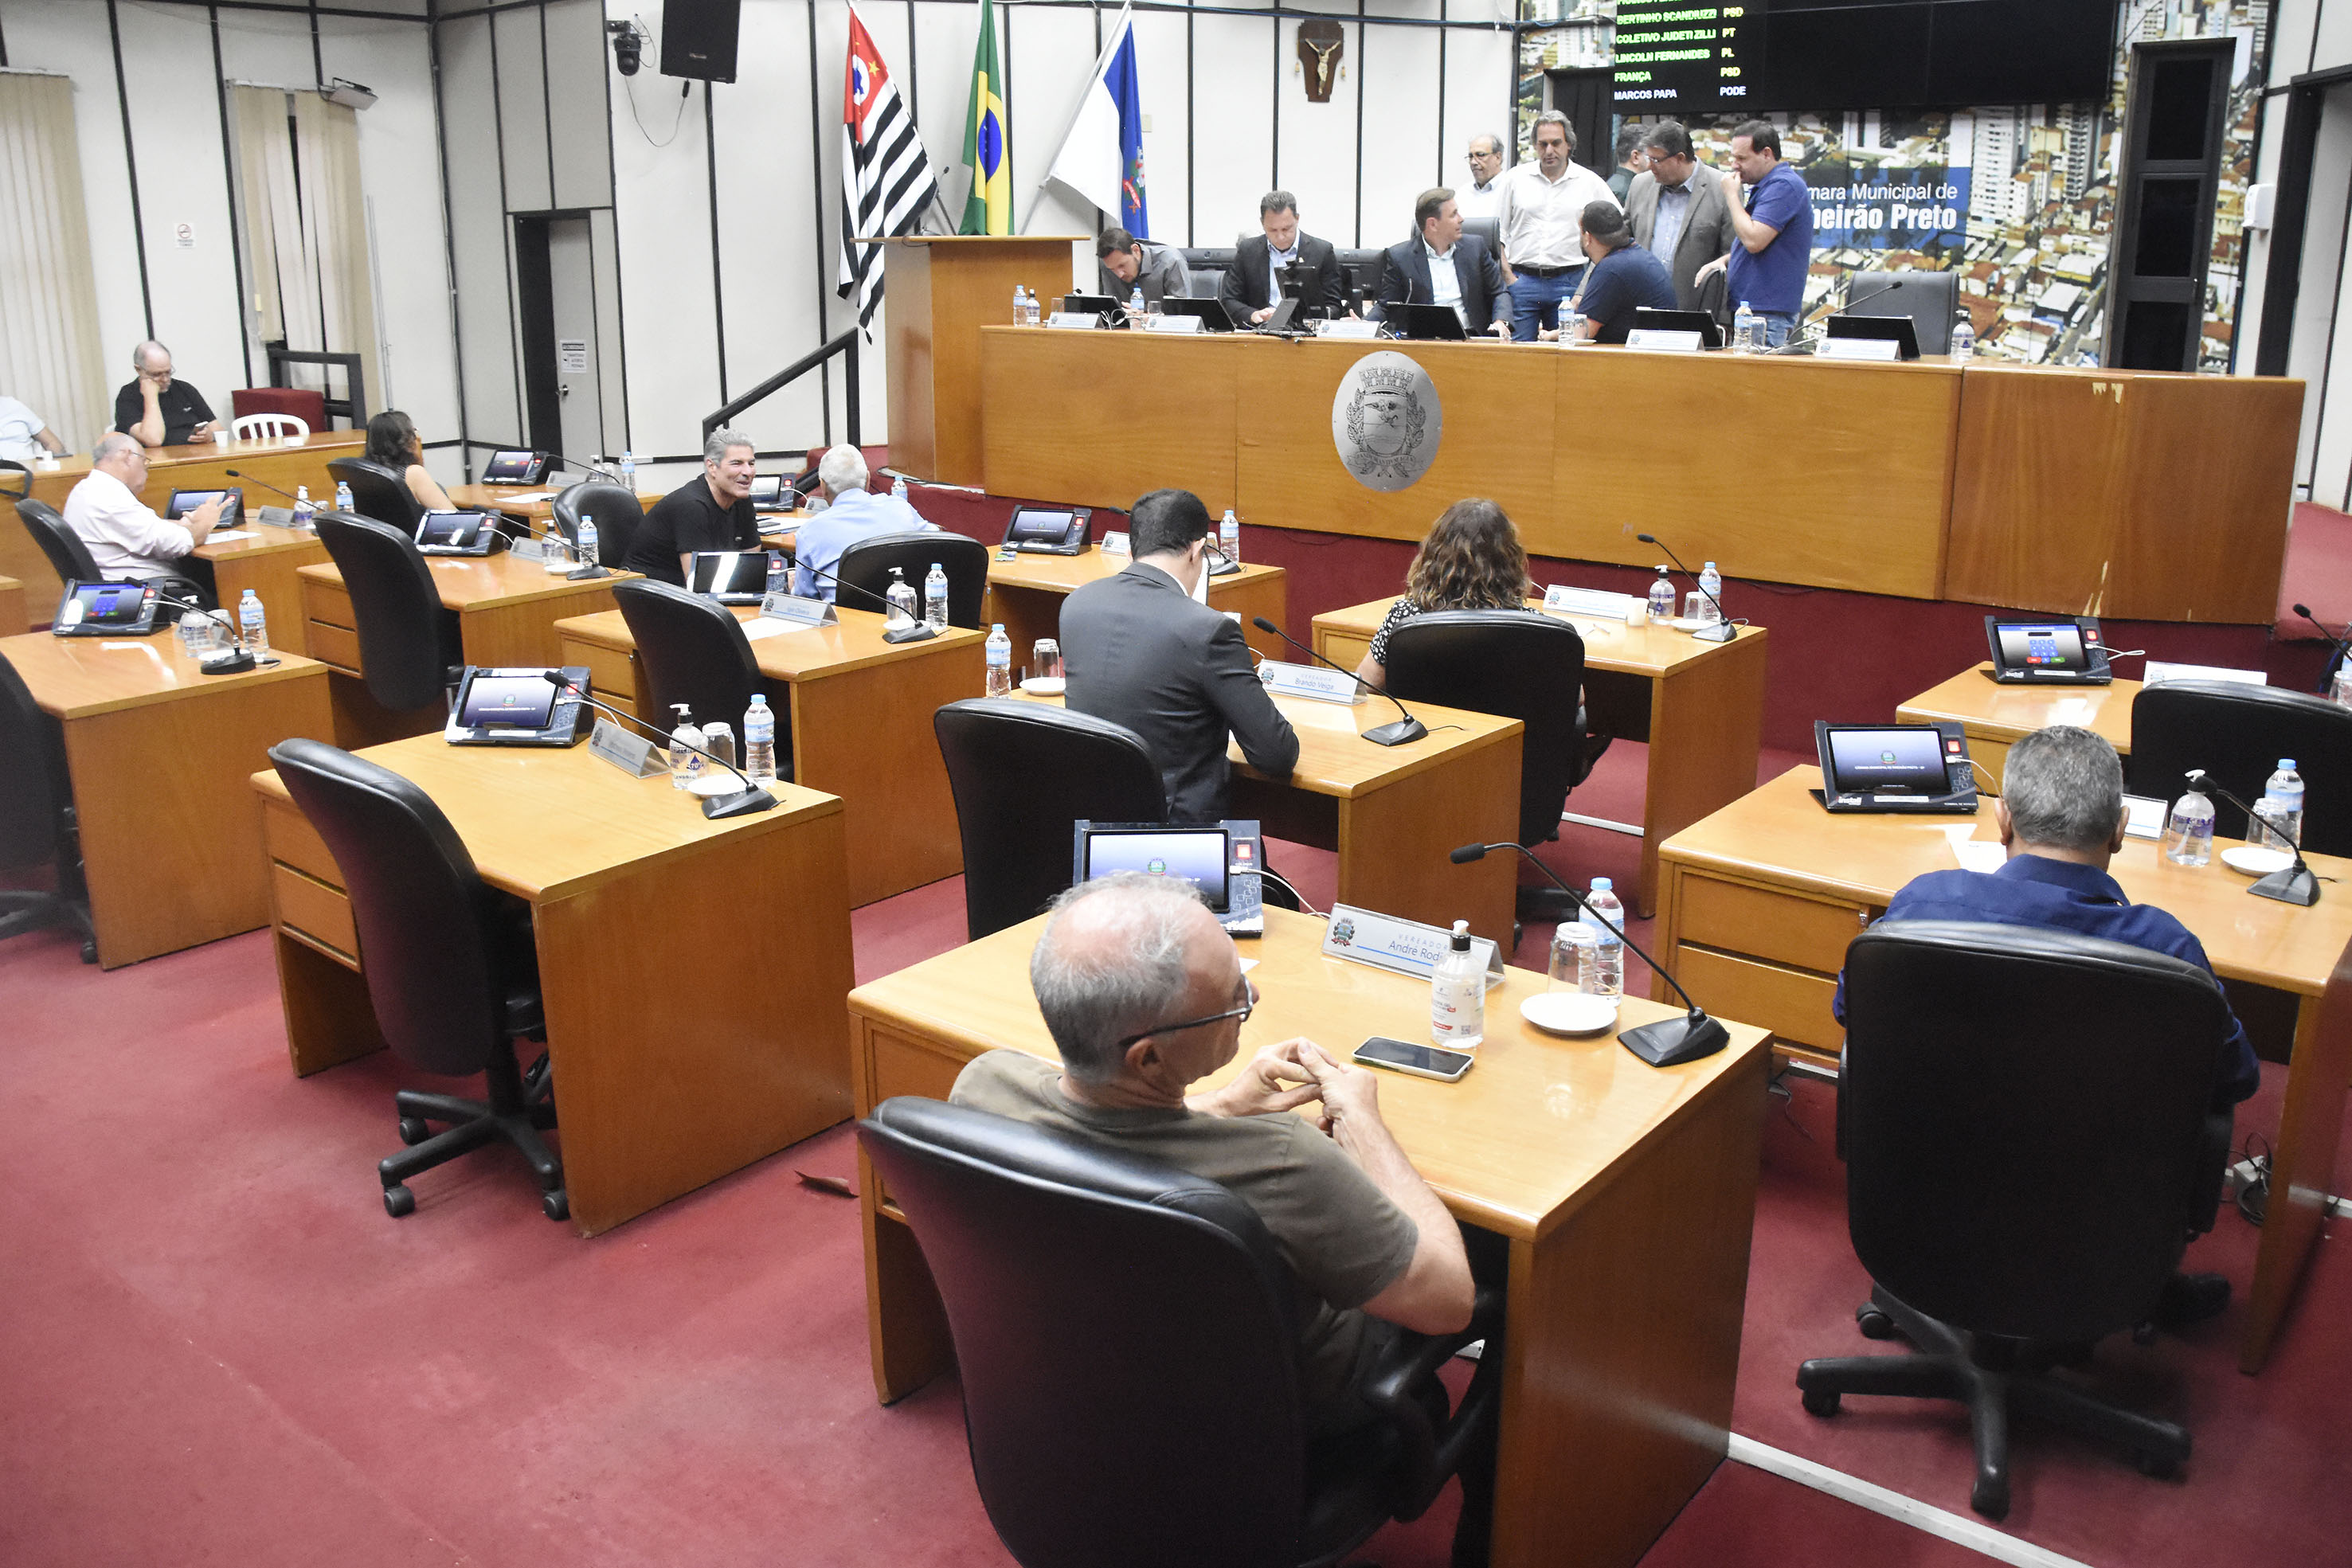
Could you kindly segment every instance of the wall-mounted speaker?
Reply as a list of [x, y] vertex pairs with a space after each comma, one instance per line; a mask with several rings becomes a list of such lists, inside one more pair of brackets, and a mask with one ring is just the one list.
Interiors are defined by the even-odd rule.
[[663, 11], [660, 71], [665, 76], [732, 83], [736, 78], [740, 0], [667, 0]]

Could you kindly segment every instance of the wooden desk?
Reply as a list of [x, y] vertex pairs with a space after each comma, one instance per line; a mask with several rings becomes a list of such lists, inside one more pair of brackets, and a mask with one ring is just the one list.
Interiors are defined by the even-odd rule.
[[1998, 792], [2010, 747], [2029, 733], [2055, 725], [2069, 725], [2091, 729], [2109, 740], [2120, 754], [2129, 755], [2131, 707], [2143, 684], [2119, 678], [2107, 686], [2023, 686], [2000, 684], [1990, 679], [1988, 661], [1904, 702], [1895, 712], [1899, 721], [1919, 723], [1952, 720], [1963, 724], [1972, 758], [1988, 771]]
[[[9, 635], [28, 625], [26, 601], [23, 584], [12, 577], [0, 576], [0, 635]], [[54, 600], [50, 606], [43, 608], [43, 615], [47, 616], [54, 607]]]
[[[1593, 729], [1649, 744], [1651, 750], [1640, 831], [1643, 847], [1635, 905], [1645, 917], [1656, 907], [1657, 848], [1667, 837], [1753, 789], [1758, 763], [1766, 668], [1766, 632], [1761, 627], [1742, 627], [1731, 643], [1704, 643], [1669, 627], [1567, 618], [1585, 638], [1587, 720]], [[1325, 657], [1352, 672], [1360, 662], [1395, 599], [1388, 597], [1316, 617], [1312, 645]]]
[[[955, 628], [934, 639], [896, 645], [882, 642], [886, 616], [842, 608], [838, 626], [786, 628], [787, 622], [761, 620], [752, 607], [736, 607], [761, 670], [787, 688], [790, 705], [772, 692], [772, 704], [790, 725], [796, 782], [843, 799], [851, 904], [857, 907], [962, 871], [957, 813], [931, 721], [938, 707], [985, 691], [984, 634]], [[560, 664], [589, 667], [593, 695], [651, 721], [669, 717], [639, 714], [642, 682], [634, 639], [618, 610], [559, 622]], [[740, 716], [723, 716], [740, 739]]]
[[[560, 484], [526, 486], [461, 485], [445, 488], [453, 505], [461, 509], [498, 512], [541, 525], [552, 517], [554, 498], [577, 479]], [[662, 493], [637, 492], [640, 507], [648, 508], [662, 498]], [[544, 497], [538, 500], [521, 501], [520, 497]]]
[[291, 737], [331, 737], [326, 667], [289, 653], [277, 666], [233, 675], [203, 676], [169, 630], [142, 639], [58, 638], [45, 632], [0, 639], [0, 653], [16, 669], [44, 713], [59, 722], [71, 780], [100, 963], [109, 969], [260, 927], [269, 922], [268, 889], [259, 830], [245, 784], [271, 745]]
[[[245, 488], [247, 517], [256, 515], [262, 505], [279, 505], [281, 498], [253, 481], [263, 481], [290, 492], [306, 484], [319, 506], [330, 504], [334, 486], [325, 465], [330, 459], [360, 455], [364, 447], [364, 430], [317, 431], [305, 439], [193, 444], [149, 450], [150, 476], [140, 498], [161, 513], [174, 489]], [[15, 514], [12, 496], [0, 492], [0, 570], [25, 583], [30, 610], [45, 616], [58, 602], [63, 585]], [[63, 513], [71, 490], [90, 470], [87, 455], [63, 458], [58, 470], [32, 474], [30, 496]], [[246, 477], [233, 480], [224, 470], [237, 467]]]
[[[1914, 876], [1957, 864], [1943, 829], [1957, 823], [1982, 841], [1998, 837], [1990, 809], [1970, 819], [1829, 814], [1807, 795], [1821, 783], [1818, 768], [1799, 767], [1668, 841], [1661, 853], [1665, 877], [1656, 939], [1670, 970], [1706, 1006], [1764, 1024], [1782, 1051], [1833, 1065], [1843, 1037], [1829, 1009], [1847, 945]], [[2248, 880], [2215, 862], [2197, 870], [2172, 865], [2151, 841], [2127, 840], [2110, 870], [2129, 898], [2169, 911], [2196, 935], [2222, 978], [2286, 994], [2295, 1006], [2290, 1074], [2240, 1364], [2249, 1373], [2263, 1365], [2317, 1230], [2332, 1178], [2352, 1059], [2352, 897], [2326, 896], [2306, 910], [2249, 896]], [[2308, 856], [2330, 892], [2352, 884], [2352, 860]]]
[[[1077, 588], [1124, 570], [1130, 559], [1091, 546], [1076, 557], [1024, 552], [1010, 561], [990, 557], [988, 606], [982, 621], [1005, 624], [1016, 670], [1027, 666], [1035, 639], [1057, 636], [1062, 601]], [[1259, 615], [1286, 628], [1286, 573], [1285, 569], [1245, 562], [1238, 572], [1211, 578], [1206, 596], [1211, 608], [1240, 615], [1245, 642], [1264, 656], [1297, 661], [1296, 650], [1255, 629], [1252, 620]]]
[[[811, 790], [777, 785], [778, 807], [753, 816], [710, 822], [664, 776], [636, 780], [581, 747], [566, 749], [454, 747], [423, 736], [362, 753], [424, 788], [457, 831], [486, 883], [530, 902], [553, 1074], [560, 1145], [573, 1225], [583, 1237], [601, 1232], [842, 1120], [849, 1106], [845, 1035], [838, 999], [854, 984], [839, 801]], [[278, 963], [293, 1070], [306, 1075], [382, 1048], [339, 869], [272, 769], [250, 778], [259, 794]], [[352, 1150], [352, 1180], [362, 1180], [367, 1151]]]
[[[1517, 1017], [1518, 1000], [1545, 988], [1543, 976], [1515, 968], [1487, 997], [1487, 1031], [1477, 1067], [1457, 1085], [1390, 1075], [1380, 1083], [1383, 1116], [1415, 1165], [1457, 1218], [1508, 1238], [1509, 1279], [1493, 1560], [1500, 1568], [1563, 1563], [1623, 1568], [1636, 1562], [1725, 1455], [1739, 1346], [1769, 1057], [1760, 1030], [1731, 1024], [1732, 1046], [1709, 1060], [1660, 1071], [1647, 1068], [1609, 1039], [1570, 1041], [1541, 1037]], [[857, 1114], [897, 1094], [944, 1098], [967, 1061], [998, 1046], [1056, 1059], [1025, 977], [1041, 917], [862, 987], [848, 997]], [[1241, 1058], [1290, 1035], [1308, 1034], [1338, 1054], [1371, 1033], [1421, 1039], [1427, 1012], [1427, 984], [1319, 956], [1320, 921], [1270, 908], [1264, 939], [1245, 945], [1263, 998], [1242, 1031]], [[931, 1280], [909, 1233], [861, 1154], [861, 1194], [873, 1366], [878, 1397], [895, 1401], [947, 1367], [952, 1354]], [[1622, 1014], [1629, 1028], [1674, 1010], [1629, 998]]]
[[1452, 863], [1447, 853], [1464, 842], [1507, 841], [1517, 828], [1522, 722], [1423, 704], [1413, 708], [1430, 733], [1420, 740], [1391, 747], [1363, 740], [1361, 731], [1395, 716], [1387, 704], [1366, 696], [1349, 706], [1276, 695], [1272, 700], [1299, 737], [1300, 755], [1291, 778], [1278, 783], [1248, 764], [1235, 743], [1227, 752], [1234, 769], [1229, 810], [1235, 818], [1255, 818], [1269, 835], [1338, 852], [1338, 901], [1446, 927], [1459, 918], [1510, 952], [1515, 921], [1517, 857], [1489, 856], [1464, 866]]
[[254, 522], [249, 518], [233, 531], [250, 536], [236, 539], [210, 538], [193, 553], [212, 565], [220, 606], [233, 614], [246, 590], [252, 589], [262, 601], [272, 645], [307, 653], [309, 641], [299, 572], [302, 567], [328, 562], [328, 552], [314, 530], [283, 528]]
[[[545, 666], [557, 664], [562, 643], [554, 627], [560, 620], [614, 609], [612, 586], [634, 574], [616, 572], [604, 578], [577, 581], [548, 573], [541, 563], [502, 551], [484, 558], [426, 557], [445, 609], [457, 614], [465, 661], [474, 666]], [[330, 562], [299, 568], [305, 633], [311, 654], [332, 667], [338, 743], [351, 748], [441, 727], [442, 716], [430, 709], [419, 715], [389, 715], [366, 693], [350, 593], [336, 566]]]

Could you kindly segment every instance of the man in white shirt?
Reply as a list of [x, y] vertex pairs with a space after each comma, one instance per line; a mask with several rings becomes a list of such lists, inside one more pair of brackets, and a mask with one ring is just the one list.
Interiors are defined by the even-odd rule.
[[1513, 334], [1516, 340], [1535, 341], [1539, 329], [1557, 329], [1559, 305], [1574, 297], [1582, 282], [1585, 262], [1580, 223], [1584, 208], [1595, 200], [1619, 205], [1602, 177], [1570, 161], [1576, 137], [1564, 114], [1548, 110], [1538, 117], [1534, 130], [1535, 162], [1517, 165], [1499, 183], [1504, 194], [1502, 220], [1503, 251], [1512, 272]]
[[1493, 133], [1482, 133], [1470, 138], [1466, 159], [1473, 175], [1473, 184], [1455, 190], [1455, 197], [1463, 218], [1501, 218], [1503, 199], [1500, 183], [1505, 167], [1502, 140]]
[[46, 421], [25, 403], [13, 397], [0, 393], [0, 457], [27, 464], [42, 453], [61, 454], [66, 450], [61, 441], [47, 425]]
[[[795, 537], [793, 593], [832, 601], [835, 599], [835, 573], [841, 557], [850, 546], [867, 538], [904, 531], [940, 531], [919, 516], [908, 503], [887, 493], [877, 496], [868, 490], [871, 474], [858, 447], [841, 444], [829, 449], [819, 458], [818, 476], [829, 506], [798, 528]], [[881, 608], [853, 593], [854, 608], [875, 610]], [[914, 580], [908, 584], [920, 597], [924, 584]]]
[[72, 488], [63, 512], [67, 523], [89, 549], [99, 570], [110, 579], [184, 579], [205, 590], [208, 599], [211, 588], [209, 563], [194, 559], [192, 553], [219, 524], [224, 503], [215, 498], [176, 521], [164, 519], [139, 498], [149, 476], [145, 449], [135, 436], [115, 431], [100, 438], [94, 450], [92, 470]]

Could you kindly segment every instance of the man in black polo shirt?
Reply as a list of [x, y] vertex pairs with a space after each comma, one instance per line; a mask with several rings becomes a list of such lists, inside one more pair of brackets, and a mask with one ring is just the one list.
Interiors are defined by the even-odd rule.
[[706, 438], [703, 475], [661, 498], [646, 515], [625, 559], [626, 569], [682, 588], [687, 585], [686, 559], [698, 552], [758, 550], [761, 547], [756, 512], [748, 496], [757, 468], [752, 440], [737, 431], [720, 429]]
[[159, 342], [149, 340], [133, 350], [134, 381], [118, 391], [114, 428], [133, 436], [147, 447], [184, 444], [212, 433], [215, 418], [202, 394], [191, 384], [174, 380], [171, 351]]

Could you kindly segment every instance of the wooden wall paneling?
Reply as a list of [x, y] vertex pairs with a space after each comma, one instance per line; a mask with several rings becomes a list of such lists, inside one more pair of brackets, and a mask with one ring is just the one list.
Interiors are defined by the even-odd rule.
[[1213, 515], [1235, 504], [1236, 371], [1244, 350], [1266, 345], [1238, 343], [1223, 335], [1190, 339], [1124, 332], [1081, 333], [1007, 329], [981, 331], [981, 392], [987, 432], [986, 487], [990, 494], [1125, 509], [1151, 489], [1176, 486], [1197, 493]]

